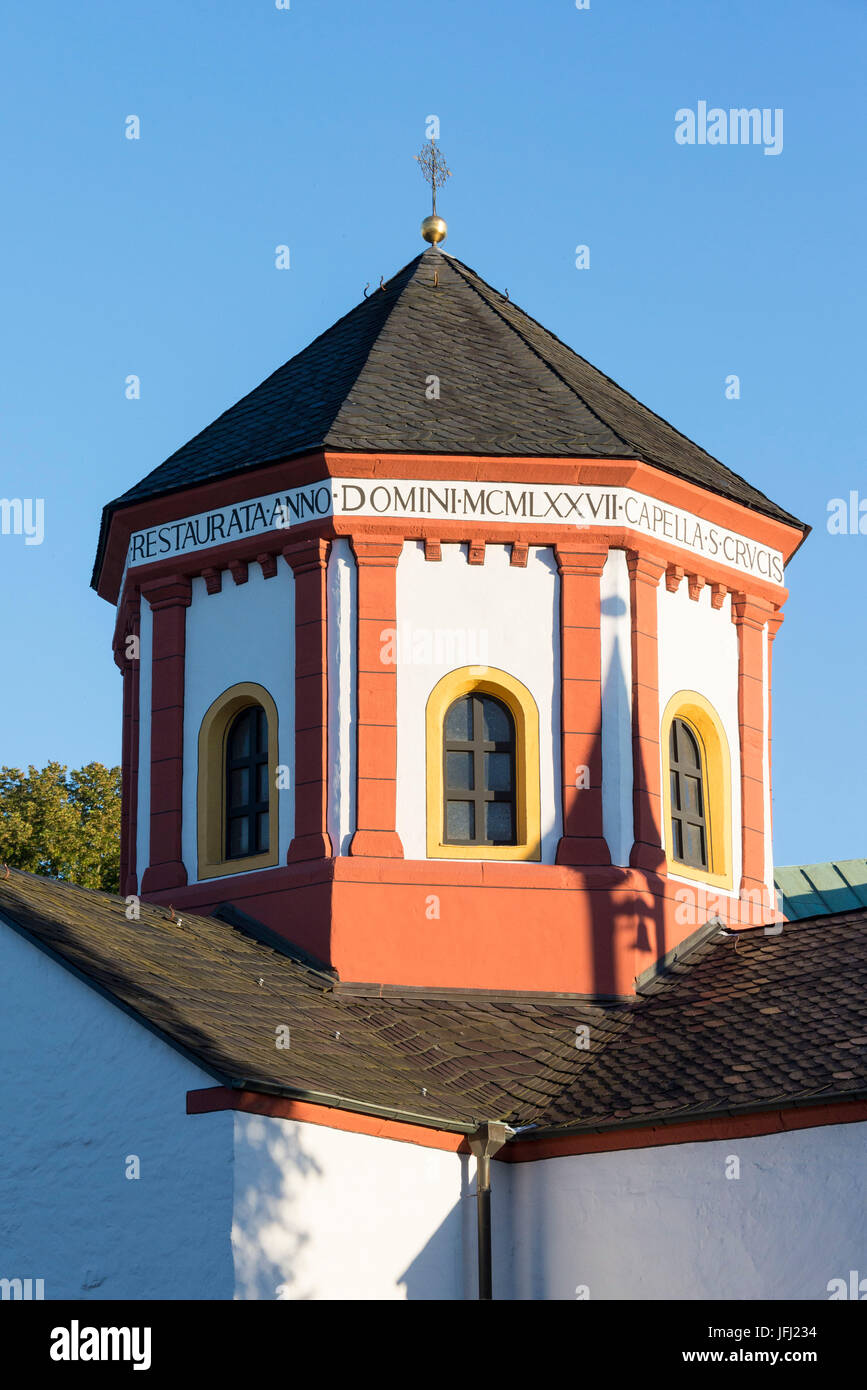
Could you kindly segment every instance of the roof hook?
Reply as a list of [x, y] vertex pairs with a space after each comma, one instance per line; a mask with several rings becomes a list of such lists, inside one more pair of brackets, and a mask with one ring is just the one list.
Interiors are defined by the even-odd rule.
[[504, 294], [506, 301], [509, 301], [510, 298], [508, 288], [506, 288]]
[[368, 294], [369, 286], [370, 282], [367, 282], [364, 288], [364, 297], [365, 299], [369, 297]]
[[10, 872], [8, 864], [4, 864], [4, 880], [10, 878]]
[[381, 276], [380, 279], [379, 289], [382, 291], [385, 291], [386, 287], [383, 276]]

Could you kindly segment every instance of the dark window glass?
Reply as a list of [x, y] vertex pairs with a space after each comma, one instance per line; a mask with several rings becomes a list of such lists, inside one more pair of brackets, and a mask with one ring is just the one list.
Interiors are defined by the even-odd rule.
[[672, 846], [674, 860], [701, 869], [709, 869], [704, 777], [700, 747], [696, 735], [684, 721], [676, 718], [671, 724], [669, 755], [671, 787]]
[[259, 705], [250, 705], [237, 714], [229, 727], [226, 748], [226, 854], [229, 859], [264, 853], [269, 849], [269, 794], [268, 731], [266, 713]]
[[515, 725], [511, 714], [503, 703], [491, 696], [472, 693], [454, 702], [447, 712], [444, 727], [444, 838], [446, 843], [472, 845], [516, 844], [515, 767]]

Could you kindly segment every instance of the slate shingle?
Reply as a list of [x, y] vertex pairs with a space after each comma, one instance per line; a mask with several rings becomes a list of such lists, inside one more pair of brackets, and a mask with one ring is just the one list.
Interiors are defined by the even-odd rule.
[[[0, 922], [16, 928], [195, 1059], [221, 1083], [294, 1095], [461, 1131], [493, 1118], [540, 1133], [681, 1120], [738, 1110], [827, 1101], [867, 1094], [867, 909], [787, 924], [779, 935], [765, 935], [761, 928], [703, 940], [634, 1000], [611, 1001], [535, 996], [525, 1004], [482, 992], [390, 993], [361, 997], [284, 945], [277, 950], [223, 920], [184, 914], [172, 921], [166, 909], [142, 903], [140, 921], [126, 920], [124, 899], [12, 870], [0, 883]], [[590, 1050], [575, 1048], [575, 1028], [590, 1025]], [[276, 1029], [290, 1027], [290, 1049], [275, 1047]], [[781, 1000], [778, 1013], [765, 1012], [768, 996]]]

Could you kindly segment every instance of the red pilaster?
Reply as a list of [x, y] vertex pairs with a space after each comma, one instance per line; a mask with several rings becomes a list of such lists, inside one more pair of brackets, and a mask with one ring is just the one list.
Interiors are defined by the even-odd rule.
[[658, 583], [666, 568], [665, 562], [634, 551], [627, 551], [627, 560], [630, 577], [632, 620], [633, 771], [634, 841], [630, 857], [631, 866], [658, 873], [663, 867], [665, 860], [661, 837], [661, 794], [660, 777], [658, 663]]
[[295, 833], [287, 855], [287, 862], [331, 858], [332, 846], [327, 827], [328, 753], [327, 742], [327, 561], [330, 541], [314, 536], [285, 547], [282, 552], [295, 577]]
[[396, 827], [397, 727], [397, 669], [394, 661], [383, 661], [384, 652], [393, 652], [396, 644], [388, 641], [388, 634], [396, 629], [396, 569], [403, 545], [400, 541], [351, 537], [357, 564], [358, 624], [357, 827], [350, 846], [350, 855], [403, 858], [403, 849]]
[[120, 869], [120, 892], [124, 895], [136, 894], [138, 890], [136, 867], [138, 783], [140, 657], [140, 603], [137, 591], [124, 602], [113, 654], [123, 677], [121, 819]]
[[[773, 643], [785, 617], [781, 608], [777, 608], [768, 619], [768, 652], [767, 675], [768, 689], [767, 693], [768, 715], [767, 743], [768, 751], [768, 768], [769, 786], [768, 793], [770, 797], [773, 784], [772, 761], [772, 699], [773, 695], [772, 672]], [[771, 823], [773, 827], [773, 801], [771, 797]]]
[[188, 577], [175, 575], [144, 585], [141, 593], [149, 602], [153, 615], [152, 664], [150, 801], [150, 862], [142, 877], [142, 892], [154, 892], [185, 885], [187, 877], [182, 858], [183, 750], [186, 609], [191, 601], [191, 583]]
[[764, 883], [765, 794], [764, 762], [765, 746], [763, 668], [765, 625], [775, 611], [767, 600], [753, 597], [743, 591], [733, 594], [732, 618], [737, 628], [739, 657], [738, 686], [738, 709], [741, 761], [742, 841], [742, 869], [741, 892], [762, 890]]
[[603, 835], [601, 725], [601, 633], [600, 580], [608, 550], [572, 544], [557, 544], [555, 549], [560, 577], [562, 778], [563, 835], [558, 844], [556, 862], [573, 865], [608, 865], [612, 861]]

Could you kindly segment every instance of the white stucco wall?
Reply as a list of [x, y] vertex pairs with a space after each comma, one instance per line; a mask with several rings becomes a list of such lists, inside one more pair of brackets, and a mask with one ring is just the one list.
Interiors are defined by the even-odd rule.
[[469, 565], [466, 545], [442, 544], [442, 561], [426, 561], [422, 543], [405, 543], [397, 569], [398, 719], [397, 826], [407, 860], [426, 858], [426, 755], [425, 708], [432, 689], [447, 672], [468, 665], [492, 666], [507, 672], [528, 687], [539, 710], [542, 861], [553, 864], [561, 831], [560, 782], [560, 735], [559, 578], [551, 548], [530, 548], [526, 569], [510, 565], [510, 547], [488, 544], [483, 565]]
[[357, 686], [357, 568], [349, 541], [345, 538], [337, 538], [332, 542], [327, 569], [328, 716], [328, 828], [334, 854], [347, 854], [356, 823]]
[[[675, 593], [670, 593], [662, 580], [658, 589], [659, 710], [662, 716], [671, 697], [682, 690], [692, 690], [704, 696], [714, 708], [725, 730], [731, 760], [733, 893], [737, 895], [740, 883], [742, 859], [741, 834], [740, 751], [738, 716], [738, 647], [736, 627], [732, 621], [729, 594], [719, 610], [712, 608], [710, 586], [704, 586], [697, 600], [690, 599], [685, 578]], [[663, 844], [667, 849], [668, 827], [662, 824]], [[714, 896], [724, 890], [710, 888]], [[670, 880], [679, 877], [669, 871]], [[666, 752], [660, 747], [661, 760]]]
[[602, 688], [603, 831], [613, 864], [627, 866], [634, 838], [633, 803], [632, 692], [632, 658], [630, 582], [625, 550], [610, 550], [600, 580]]
[[459, 1300], [476, 1295], [476, 1215], [469, 1174], [474, 1160], [408, 1143], [238, 1112], [235, 1117], [235, 1194], [232, 1238], [238, 1299]]
[[[520, 1299], [575, 1299], [578, 1285], [588, 1285], [590, 1299], [729, 1300], [828, 1299], [827, 1282], [857, 1269], [867, 1274], [867, 1178], [864, 1161], [867, 1125], [860, 1122], [751, 1138], [678, 1145], [509, 1165], [510, 1227], [514, 1282], [509, 1296]], [[726, 1178], [731, 1156], [739, 1160], [739, 1178]], [[495, 1164], [494, 1183], [501, 1183], [502, 1164]]]
[[[224, 1113], [191, 1118], [184, 1114], [186, 1089], [215, 1085], [214, 1080], [0, 921], [0, 1278], [44, 1279], [45, 1299], [231, 1299], [232, 1118]], [[140, 1178], [125, 1177], [128, 1155], [140, 1158]]]
[[228, 688], [243, 681], [261, 684], [273, 697], [278, 713], [278, 762], [290, 768], [289, 786], [278, 793], [279, 847], [278, 862], [284, 862], [294, 830], [294, 752], [295, 728], [294, 657], [294, 577], [289, 566], [281, 559], [275, 577], [265, 579], [258, 563], [250, 562], [248, 582], [237, 586], [228, 571], [224, 571], [221, 592], [208, 595], [203, 578], [192, 580], [192, 600], [186, 615], [186, 642], [184, 726], [183, 856], [189, 882], [197, 880], [197, 806], [198, 740], [202, 720], [212, 702]]
[[139, 729], [138, 787], [136, 836], [137, 880], [140, 890], [143, 873], [149, 863], [150, 853], [150, 764], [151, 730], [152, 652], [153, 616], [149, 603], [142, 597], [140, 608]]

